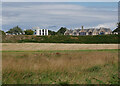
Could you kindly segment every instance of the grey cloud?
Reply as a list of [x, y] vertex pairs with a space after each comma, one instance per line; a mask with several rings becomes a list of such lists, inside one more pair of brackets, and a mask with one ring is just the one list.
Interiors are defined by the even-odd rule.
[[115, 11], [116, 12], [111, 11], [112, 9], [111, 10], [107, 10], [108, 8], [104, 10], [105, 9], [100, 9], [90, 8], [78, 5], [66, 4], [54, 4], [50, 5], [50, 4], [30, 5], [25, 4], [21, 6], [7, 6], [3, 7], [3, 23], [4, 25], [17, 24], [24, 24], [29, 25], [29, 24], [33, 25], [37, 25], [41, 27], [44, 27], [53, 28], [49, 26], [55, 26], [59, 27], [60, 26], [75, 27], [79, 27], [81, 25], [92, 26], [96, 26], [103, 23], [104, 24], [110, 22], [116, 22], [117, 20], [117, 12]]

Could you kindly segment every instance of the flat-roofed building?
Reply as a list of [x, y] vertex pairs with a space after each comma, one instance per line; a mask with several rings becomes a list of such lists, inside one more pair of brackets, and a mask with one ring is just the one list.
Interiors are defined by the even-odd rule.
[[48, 35], [48, 29], [41, 29], [38, 27], [33, 27], [34, 33], [34, 35], [39, 35], [43, 36], [44, 35]]

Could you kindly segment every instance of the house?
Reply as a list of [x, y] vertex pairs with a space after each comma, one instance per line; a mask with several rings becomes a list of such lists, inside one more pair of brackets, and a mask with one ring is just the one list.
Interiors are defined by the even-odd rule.
[[112, 32], [110, 28], [105, 28], [101, 27], [99, 28], [95, 28], [83, 29], [83, 27], [82, 25], [82, 29], [77, 29], [71, 30], [73, 29], [67, 30], [65, 31], [64, 35], [69, 35], [78, 36], [91, 35], [101, 35], [112, 34]]
[[34, 33], [34, 35], [38, 35], [43, 36], [44, 35], [48, 35], [48, 29], [41, 29], [38, 27], [33, 27]]
[[23, 35], [25, 33], [11, 33], [5, 32], [6, 35]]
[[112, 33], [118, 35], [120, 33], [116, 32], [114, 32]]
[[117, 35], [120, 34], [120, 27], [116, 28], [115, 31], [114, 29], [112, 33]]

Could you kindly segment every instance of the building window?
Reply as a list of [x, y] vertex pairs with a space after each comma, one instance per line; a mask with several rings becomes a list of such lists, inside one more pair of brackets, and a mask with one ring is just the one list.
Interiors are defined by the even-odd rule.
[[79, 35], [86, 35], [86, 32], [80, 32]]
[[106, 34], [102, 31], [101, 33], [100, 31], [100, 35], [102, 35]]
[[76, 36], [77, 34], [78, 33], [74, 32], [73, 35]]
[[90, 35], [92, 35], [92, 32], [87, 33]]
[[41, 30], [39, 30], [39, 34], [41, 35]]
[[65, 33], [65, 35], [69, 35], [69, 33]]

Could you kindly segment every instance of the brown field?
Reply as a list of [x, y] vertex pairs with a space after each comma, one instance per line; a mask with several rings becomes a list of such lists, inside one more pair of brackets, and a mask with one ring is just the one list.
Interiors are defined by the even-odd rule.
[[3, 43], [2, 46], [2, 50], [4, 51], [8, 50], [6, 51], [10, 51], [14, 50], [12, 51], [16, 50], [23, 51], [28, 50], [32, 51], [37, 50], [82, 50], [97, 49], [118, 49], [118, 44], [64, 44], [60, 43], [62, 44], [58, 43], [59, 44], [53, 43]]
[[[2, 61], [2, 66], [3, 78], [2, 80], [3, 84], [117, 84], [118, 82], [118, 50], [114, 50], [117, 49], [117, 44], [40, 44], [26, 43], [22, 44], [16, 43], [10, 44], [12, 43], [5, 43], [3, 44]], [[103, 49], [102, 51], [92, 50], [93, 49]], [[49, 51], [45, 51], [36, 51], [38, 50], [48, 50]], [[48, 52], [50, 51], [49, 50], [53, 50], [52, 52]], [[104, 50], [106, 49], [112, 49], [110, 50]], [[65, 52], [63, 51], [62, 50], [66, 50]], [[56, 50], [60, 50], [62, 51], [58, 51]], [[12, 50], [11, 51], [11, 52], [8, 51]], [[69, 51], [72, 50], [74, 51]]]

